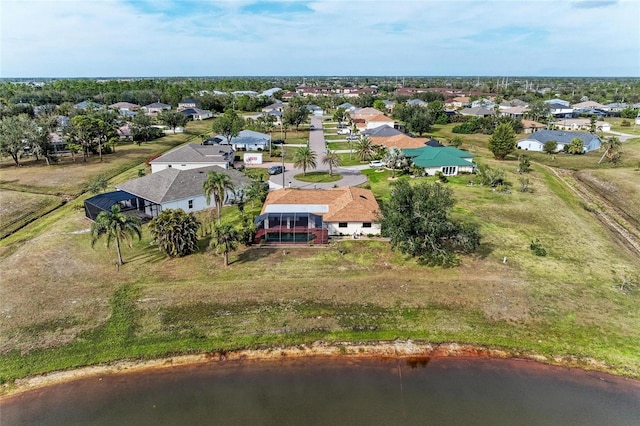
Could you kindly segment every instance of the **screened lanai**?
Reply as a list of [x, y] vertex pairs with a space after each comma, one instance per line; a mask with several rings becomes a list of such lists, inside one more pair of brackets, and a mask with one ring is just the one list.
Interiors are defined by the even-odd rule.
[[138, 217], [143, 220], [149, 219], [156, 216], [161, 210], [159, 205], [146, 200], [124, 191], [114, 191], [100, 194], [99, 194], [85, 200], [84, 205], [86, 217], [92, 220], [96, 219], [100, 212], [110, 210], [113, 205], [118, 204], [122, 212]]
[[305, 212], [282, 212], [280, 213], [266, 213], [259, 216], [255, 219], [256, 231], [256, 235], [254, 240], [256, 243], [277, 244], [306, 243], [311, 242], [319, 244], [326, 244], [328, 241], [328, 229], [321, 216]]

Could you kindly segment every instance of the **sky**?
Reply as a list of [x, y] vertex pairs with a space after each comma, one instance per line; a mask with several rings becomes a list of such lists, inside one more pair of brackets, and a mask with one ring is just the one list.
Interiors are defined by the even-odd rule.
[[424, 0], [402, 1], [358, 0], [278, 1], [218, 0], [0, 0], [0, 78], [52, 77], [57, 78], [91, 77], [253, 76], [567, 76], [640, 77], [640, 0], [502, 0]]

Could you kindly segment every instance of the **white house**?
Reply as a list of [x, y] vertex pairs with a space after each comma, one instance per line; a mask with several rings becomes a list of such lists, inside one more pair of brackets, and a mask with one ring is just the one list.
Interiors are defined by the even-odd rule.
[[142, 107], [146, 114], [154, 116], [157, 115], [164, 110], [171, 110], [171, 106], [167, 104], [156, 102]]
[[540, 130], [517, 142], [518, 149], [541, 152], [543, 151], [545, 142], [552, 140], [557, 141], [557, 151], [562, 151], [565, 145], [569, 145], [574, 138], [578, 138], [583, 141], [584, 151], [586, 153], [600, 148], [601, 142], [599, 138], [595, 135], [588, 133], [573, 132], [553, 130]]
[[[569, 119], [561, 119], [553, 123], [554, 127], [559, 130], [578, 131], [582, 130], [585, 131], [589, 131], [591, 126], [591, 121], [587, 118], [573, 118]], [[603, 121], [596, 121], [595, 125], [597, 131], [607, 132], [611, 132], [611, 127], [610, 123]]]
[[241, 130], [237, 136], [231, 138], [229, 143], [224, 135], [218, 135], [205, 141], [205, 144], [216, 146], [231, 146], [233, 150], [260, 151], [268, 150], [271, 137], [267, 134], [250, 130]]
[[[133, 209], [155, 218], [162, 210], [179, 208], [187, 212], [194, 212], [210, 208], [212, 204], [207, 204], [203, 189], [209, 171], [227, 174], [236, 190], [250, 183], [249, 179], [244, 176], [241, 172], [216, 166], [211, 166], [185, 170], [170, 168], [135, 179], [116, 186], [117, 191], [123, 191], [134, 196], [120, 208], [124, 210]], [[227, 191], [224, 204], [230, 204], [234, 199], [234, 191]]]
[[227, 170], [233, 162], [234, 155], [234, 151], [230, 146], [210, 145], [189, 144], [174, 149], [155, 159], [150, 162], [152, 173], [153, 174], [168, 168], [172, 168], [180, 170], [186, 170], [210, 166], [218, 166]]
[[[272, 241], [283, 242], [282, 234], [294, 234], [315, 235], [320, 239], [323, 235], [379, 235], [381, 230], [378, 220], [379, 204], [370, 190], [354, 187], [341, 187], [328, 189], [295, 189], [287, 188], [271, 191], [268, 195], [263, 206], [261, 214], [256, 220], [257, 230], [256, 237]], [[319, 216], [322, 221], [316, 220]]]
[[209, 110], [205, 110], [193, 107], [188, 108], [183, 108], [180, 112], [192, 120], [203, 120], [208, 119], [213, 117], [213, 113]]
[[383, 126], [387, 126], [393, 128], [395, 124], [394, 120], [388, 117], [383, 114], [379, 114], [365, 119], [366, 130], [372, 129]]

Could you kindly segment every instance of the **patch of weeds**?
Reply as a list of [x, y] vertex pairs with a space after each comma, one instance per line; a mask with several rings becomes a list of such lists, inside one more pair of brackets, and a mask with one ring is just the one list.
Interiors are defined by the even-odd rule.
[[530, 249], [536, 256], [540, 256], [543, 257], [547, 255], [547, 251], [546, 250], [540, 241], [537, 238], [530, 242]]

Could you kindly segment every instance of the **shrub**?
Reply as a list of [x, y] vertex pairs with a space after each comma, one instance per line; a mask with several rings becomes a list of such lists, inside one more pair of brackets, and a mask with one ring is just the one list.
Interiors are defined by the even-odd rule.
[[536, 256], [540, 256], [543, 257], [547, 255], [547, 251], [546, 250], [540, 241], [536, 238], [537, 239], [532, 240], [530, 244], [530, 250], [533, 251]]

